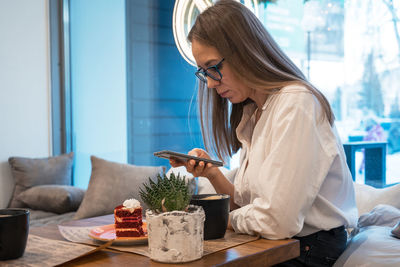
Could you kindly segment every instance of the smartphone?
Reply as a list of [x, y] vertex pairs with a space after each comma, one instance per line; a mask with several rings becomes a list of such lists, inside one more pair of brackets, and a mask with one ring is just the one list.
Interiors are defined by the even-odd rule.
[[175, 159], [186, 162], [187, 161], [191, 159], [195, 160], [197, 162], [202, 161], [206, 163], [211, 163], [216, 166], [223, 166], [223, 162], [219, 161], [212, 160], [189, 155], [172, 151], [166, 150], [162, 150], [164, 151], [154, 152], [154, 156], [156, 156], [162, 158], [171, 159], [169, 158]]

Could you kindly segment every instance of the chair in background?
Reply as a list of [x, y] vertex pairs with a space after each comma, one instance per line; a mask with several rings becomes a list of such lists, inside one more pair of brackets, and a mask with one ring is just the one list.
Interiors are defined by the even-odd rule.
[[356, 174], [356, 160], [355, 155], [357, 150], [364, 149], [365, 171], [365, 184], [370, 185], [374, 187], [381, 188], [386, 186], [386, 158], [387, 142], [375, 142], [361, 141], [359, 142], [351, 142], [343, 144], [347, 160], [348, 165], [354, 181], [355, 180]]

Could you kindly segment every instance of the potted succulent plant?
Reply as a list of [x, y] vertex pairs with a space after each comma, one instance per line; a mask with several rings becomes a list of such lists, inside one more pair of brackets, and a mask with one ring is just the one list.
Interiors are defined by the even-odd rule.
[[149, 178], [149, 182], [139, 189], [139, 193], [142, 200], [150, 208], [146, 210], [146, 217], [150, 258], [155, 261], [172, 263], [187, 262], [201, 258], [203, 254], [203, 235], [205, 215], [201, 206], [189, 205], [191, 197], [191, 192], [189, 184], [185, 181], [185, 177], [176, 176], [173, 172], [168, 178], [165, 173], [162, 176], [158, 175], [155, 181]]

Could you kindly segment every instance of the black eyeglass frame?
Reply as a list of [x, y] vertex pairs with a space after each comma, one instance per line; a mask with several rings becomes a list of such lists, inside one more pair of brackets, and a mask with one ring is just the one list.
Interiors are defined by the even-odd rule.
[[[207, 76], [211, 78], [216, 81], [221, 81], [222, 77], [223, 77], [220, 71], [220, 67], [225, 58], [222, 58], [221, 61], [216, 64], [205, 69], [204, 69], [200, 67], [195, 73], [196, 77], [203, 82], [207, 83]], [[213, 69], [219, 74], [220, 78], [216, 77], [207, 71], [211, 69]]]

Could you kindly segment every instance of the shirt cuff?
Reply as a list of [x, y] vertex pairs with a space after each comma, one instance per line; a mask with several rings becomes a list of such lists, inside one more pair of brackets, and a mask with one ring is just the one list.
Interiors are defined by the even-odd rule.
[[236, 233], [242, 233], [252, 235], [254, 235], [254, 232], [248, 229], [248, 226], [246, 220], [246, 215], [251, 207], [251, 204], [242, 207], [231, 212], [229, 216], [230, 216], [230, 222], [232, 227]]

